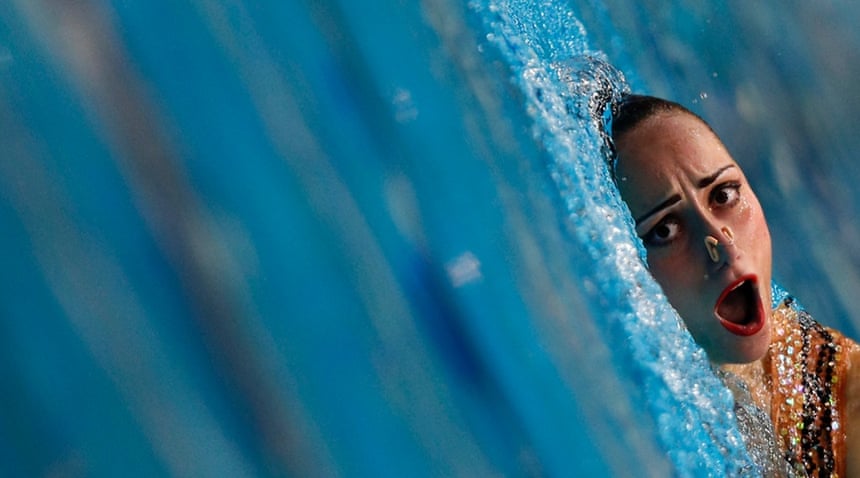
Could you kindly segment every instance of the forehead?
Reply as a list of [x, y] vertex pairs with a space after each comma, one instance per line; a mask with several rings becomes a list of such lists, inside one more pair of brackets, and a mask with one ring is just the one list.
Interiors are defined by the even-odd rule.
[[616, 147], [618, 154], [618, 170], [637, 170], [643, 167], [649, 168], [671, 166], [708, 167], [710, 162], [724, 160], [728, 155], [722, 143], [704, 122], [692, 115], [682, 112], [660, 112], [644, 120], [616, 140]]
[[735, 164], [721, 142], [708, 126], [696, 117], [683, 112], [663, 112], [646, 119], [616, 140], [617, 159], [616, 174], [622, 195], [632, 209], [641, 202], [659, 201], [686, 182], [694, 183], [728, 164]]

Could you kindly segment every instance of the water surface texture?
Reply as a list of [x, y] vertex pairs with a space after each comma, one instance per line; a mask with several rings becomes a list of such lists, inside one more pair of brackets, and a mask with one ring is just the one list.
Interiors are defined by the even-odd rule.
[[860, 98], [853, 81], [860, 73], [859, 7], [841, 3], [677, 1], [668, 6], [622, 0], [418, 2], [150, 0], [146, 2], [14, 0], [0, 3], [0, 215], [5, 275], [0, 285], [0, 431], [0, 476], [755, 476], [762, 471], [745, 447], [731, 411], [732, 400], [649, 276], [625, 211], [610, 183], [594, 104], [627, 88], [683, 102], [710, 121], [748, 173], [773, 227], [775, 277], [821, 321], [856, 337], [860, 262], [855, 124]]

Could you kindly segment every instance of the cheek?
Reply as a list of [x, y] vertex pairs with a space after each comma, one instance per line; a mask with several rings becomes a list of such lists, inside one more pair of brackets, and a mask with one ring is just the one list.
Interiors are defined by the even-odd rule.
[[648, 255], [649, 269], [656, 280], [661, 286], [665, 294], [676, 308], [681, 307], [681, 303], [688, 294], [695, 280], [695, 273], [692, 261], [685, 252], [679, 251], [672, 253], [662, 251]]
[[754, 196], [743, 204], [743, 209], [740, 215], [737, 227], [744, 235], [743, 239], [750, 251], [763, 260], [770, 261], [771, 251], [771, 243], [769, 229], [761, 207]]

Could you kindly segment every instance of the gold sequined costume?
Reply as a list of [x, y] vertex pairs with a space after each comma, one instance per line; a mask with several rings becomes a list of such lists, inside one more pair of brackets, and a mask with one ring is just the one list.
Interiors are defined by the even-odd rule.
[[[723, 365], [719, 373], [735, 396], [739, 425], [753, 454], [768, 476], [809, 477], [845, 477], [850, 460], [854, 460], [850, 466], [860, 470], [858, 457], [849, 457], [846, 447], [846, 427], [850, 419], [852, 431], [860, 425], [860, 402], [860, 375], [851, 366], [860, 356], [860, 346], [840, 333], [818, 323], [788, 297], [773, 311], [771, 344], [763, 360], [747, 364]], [[768, 411], [773, 427], [762, 422], [764, 411]], [[774, 450], [766, 443], [775, 441], [779, 450]]]
[[774, 312], [772, 326], [773, 336], [770, 348], [762, 363], [765, 379], [765, 397], [770, 398], [770, 411], [777, 439], [786, 459], [799, 475], [820, 477], [845, 476], [846, 462], [844, 400], [844, 389], [850, 364], [846, 354], [858, 345], [835, 330], [822, 326], [806, 312], [793, 306], [791, 298], [787, 298]]

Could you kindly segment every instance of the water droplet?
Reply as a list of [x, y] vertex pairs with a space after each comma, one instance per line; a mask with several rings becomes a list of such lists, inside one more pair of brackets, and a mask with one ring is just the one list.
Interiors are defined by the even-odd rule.
[[410, 90], [398, 88], [395, 93], [392, 102], [395, 109], [395, 118], [397, 122], [404, 123], [414, 120], [418, 115], [418, 110], [413, 101]]
[[450, 281], [454, 287], [459, 287], [478, 280], [482, 278], [482, 274], [480, 269], [481, 263], [471, 251], [467, 251], [446, 264], [446, 268]]

